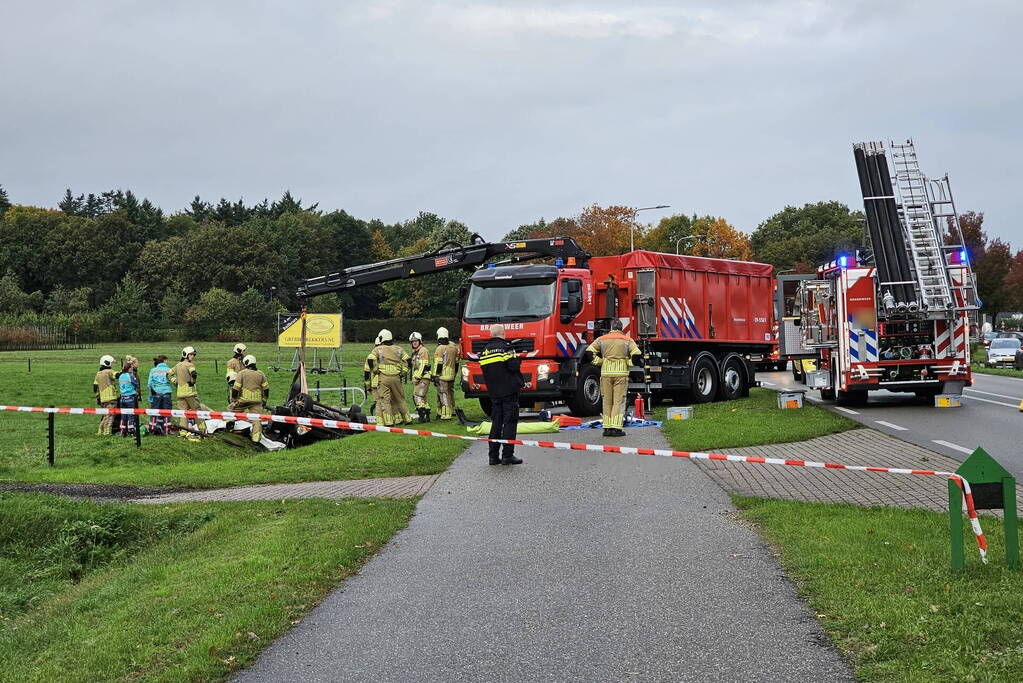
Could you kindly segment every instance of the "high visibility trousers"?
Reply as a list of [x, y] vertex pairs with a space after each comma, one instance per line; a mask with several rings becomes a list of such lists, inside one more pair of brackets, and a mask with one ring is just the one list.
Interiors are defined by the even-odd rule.
[[[98, 435], [112, 435], [113, 416], [108, 414], [102, 416], [99, 425]], [[101, 403], [101, 408], [113, 408], [117, 407], [117, 399]]]
[[384, 425], [391, 425], [410, 421], [403, 387], [398, 376], [381, 374], [378, 389], [378, 402], [381, 406], [381, 417]]
[[[262, 402], [245, 401], [237, 401], [235, 411], [241, 413], [263, 413]], [[254, 442], [259, 442], [261, 436], [262, 424], [258, 419], [250, 421], [251, 426], [250, 433], [251, 440]]]
[[429, 386], [430, 382], [425, 379], [415, 380], [413, 395], [414, 404], [417, 409], [422, 408], [429, 408], [429, 404], [427, 399]]
[[[197, 396], [177, 396], [177, 408], [181, 410], [200, 410], [200, 404]], [[193, 424], [197, 430], [202, 431], [205, 427], [204, 422], [196, 419]], [[190, 419], [183, 417], [179, 419], [179, 424], [184, 427], [189, 426]], [[178, 432], [180, 436], [187, 436], [189, 432], [183, 431]]]
[[627, 391], [628, 375], [601, 375], [600, 386], [602, 397], [602, 422], [605, 429], [615, 428], [619, 429], [623, 428], [624, 421], [625, 399]]
[[453, 381], [439, 379], [437, 382], [438, 404], [438, 416], [443, 420], [448, 420], [453, 418], [454, 400]]

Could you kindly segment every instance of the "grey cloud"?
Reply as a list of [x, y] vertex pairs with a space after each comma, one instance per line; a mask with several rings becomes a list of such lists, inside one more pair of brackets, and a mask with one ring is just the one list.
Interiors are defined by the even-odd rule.
[[720, 214], [747, 231], [785, 205], [832, 198], [859, 205], [850, 141], [914, 135], [927, 173], [951, 172], [959, 208], [986, 211], [990, 233], [1020, 242], [1015, 196], [1022, 145], [1017, 130], [1022, 94], [1018, 40], [1021, 10], [1011, 3], [746, 2], [662, 3], [242, 2], [146, 4], [100, 0], [89, 5], [39, 2], [0, 9], [3, 104], [0, 108], [0, 180], [15, 201], [53, 206], [66, 186], [82, 192], [127, 186], [174, 211], [199, 193], [207, 197], [276, 197], [287, 188], [311, 202], [393, 222], [427, 209], [464, 221], [490, 238], [536, 217], [574, 214], [589, 203], [672, 204], [673, 210]]

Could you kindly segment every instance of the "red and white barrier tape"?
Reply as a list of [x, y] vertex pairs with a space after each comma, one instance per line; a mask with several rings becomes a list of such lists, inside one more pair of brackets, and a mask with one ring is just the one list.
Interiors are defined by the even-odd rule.
[[715, 461], [720, 461], [894, 474], [947, 477], [963, 491], [965, 507], [976, 539], [981, 560], [987, 564], [987, 545], [974, 504], [970, 485], [962, 476], [952, 472], [929, 470], [853, 465], [801, 460], [702, 452], [694, 452], [607, 445], [519, 439], [506, 440], [336, 420], [255, 413], [241, 413], [226, 411], [203, 411], [154, 409], [104, 408], [53, 408], [0, 405], [0, 411], [47, 413], [81, 415], [105, 415], [128, 414], [199, 419], [218, 419], [228, 421], [253, 420], [355, 431], [372, 431], [399, 434], [517, 445], [562, 450], [581, 450], [620, 454], [647, 455]]

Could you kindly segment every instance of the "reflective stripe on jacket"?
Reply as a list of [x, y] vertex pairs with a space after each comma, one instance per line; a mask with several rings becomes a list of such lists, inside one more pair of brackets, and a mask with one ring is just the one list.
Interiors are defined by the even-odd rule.
[[247, 368], [238, 373], [235, 387], [240, 387], [240, 401], [245, 402], [249, 402], [262, 403], [264, 400], [269, 390], [269, 383], [264, 373], [257, 369]]
[[505, 398], [517, 394], [524, 385], [524, 381], [520, 371], [520, 361], [511, 344], [503, 338], [491, 338], [480, 354], [480, 363], [487, 389], [488, 395], [491, 399]]
[[371, 381], [371, 387], [376, 388], [379, 384], [379, 374], [377, 370], [376, 352], [379, 346], [375, 346], [367, 356], [365, 360], [363, 369], [364, 373], [370, 373]]
[[424, 345], [420, 345], [419, 348], [413, 351], [413, 370], [412, 379], [416, 381], [427, 380], [431, 379], [430, 362], [430, 355], [428, 350]]
[[434, 353], [434, 372], [442, 381], [454, 381], [456, 377], [460, 349], [457, 343], [448, 341], [450, 343], [437, 346]]
[[640, 350], [633, 340], [621, 332], [613, 331], [596, 339], [587, 349], [595, 355], [594, 364], [601, 366], [601, 375], [615, 376], [628, 375], [630, 364], [630, 356], [639, 354]]
[[410, 358], [407, 352], [402, 348], [398, 346], [385, 344], [378, 347], [375, 351], [379, 373], [385, 375], [392, 376], [396, 376], [402, 373], [405, 369]]
[[93, 382], [97, 388], [97, 394], [100, 401], [104, 403], [116, 400], [119, 396], [116, 374], [114, 370], [108, 369], [98, 371]]
[[168, 379], [177, 389], [177, 396], [180, 398], [193, 396], [197, 396], [197, 390], [194, 385], [197, 377], [195, 366], [186, 360], [182, 360], [173, 367], [168, 375]]

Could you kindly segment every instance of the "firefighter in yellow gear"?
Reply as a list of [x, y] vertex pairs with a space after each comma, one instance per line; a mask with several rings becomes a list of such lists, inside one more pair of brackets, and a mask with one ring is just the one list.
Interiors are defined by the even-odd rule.
[[371, 368], [371, 372], [379, 376], [379, 382], [377, 391], [382, 423], [386, 426], [411, 422], [401, 380], [402, 376], [411, 368], [412, 360], [408, 353], [402, 348], [393, 344], [393, 336], [389, 330], [383, 328], [378, 335], [380, 345], [374, 349], [368, 362]]
[[458, 373], [460, 349], [458, 343], [450, 341], [447, 328], [441, 327], [436, 331], [437, 341], [433, 361], [433, 380], [437, 388], [438, 398], [438, 418], [442, 420], [449, 420], [453, 418], [454, 404], [454, 383]]
[[418, 421], [423, 424], [430, 420], [430, 409], [427, 397], [430, 383], [432, 379], [430, 356], [428, 349], [423, 343], [422, 335], [418, 332], [412, 332], [409, 337], [412, 350], [412, 376], [414, 404], [418, 414]]
[[[168, 372], [168, 380], [176, 388], [177, 408], [181, 410], [200, 410], [200, 404], [196, 387], [197, 373], [194, 361], [197, 352], [192, 346], [187, 346], [182, 349], [181, 360]], [[184, 430], [179, 430], [179, 434], [192, 440], [199, 440], [196, 436]], [[197, 419], [193, 422], [195, 428], [201, 431], [205, 428], [204, 422]], [[189, 418], [181, 417], [178, 424], [183, 427], [189, 427]]]
[[[117, 374], [112, 368], [115, 359], [109, 355], [103, 355], [100, 360], [99, 368], [94, 380], [93, 391], [96, 396], [97, 405], [103, 408], [116, 408], [120, 394], [118, 386]], [[102, 416], [98, 431], [98, 435], [112, 435], [113, 416], [108, 414]]]
[[232, 358], [227, 361], [227, 369], [225, 377], [229, 389], [228, 398], [228, 411], [235, 410], [236, 406], [232, 397], [235, 394], [234, 387], [238, 374], [243, 370], [243, 359], [246, 354], [247, 348], [244, 343], [239, 343], [234, 346]]
[[624, 436], [624, 417], [630, 361], [636, 365], [641, 365], [642, 359], [640, 350], [634, 341], [622, 332], [623, 326], [620, 319], [615, 319], [612, 323], [610, 332], [599, 337], [587, 347], [583, 361], [592, 362], [601, 368], [600, 388], [602, 397], [602, 420], [604, 429], [603, 436]]
[[377, 423], [382, 424], [382, 413], [381, 409], [382, 405], [379, 399], [379, 373], [373, 371], [375, 364], [375, 355], [377, 350], [381, 343], [379, 336], [374, 340], [374, 347], [367, 356], [364, 362], [363, 373], [364, 371], [364, 389], [367, 397], [371, 399], [373, 413]]
[[[262, 412], [269, 398], [269, 384], [266, 375], [256, 367], [256, 358], [252, 355], [247, 355], [242, 360], [243, 368], [238, 374], [232, 390], [232, 399], [236, 412], [250, 412], [255, 413]], [[260, 442], [262, 427], [261, 420], [251, 420], [250, 438], [254, 442]]]

